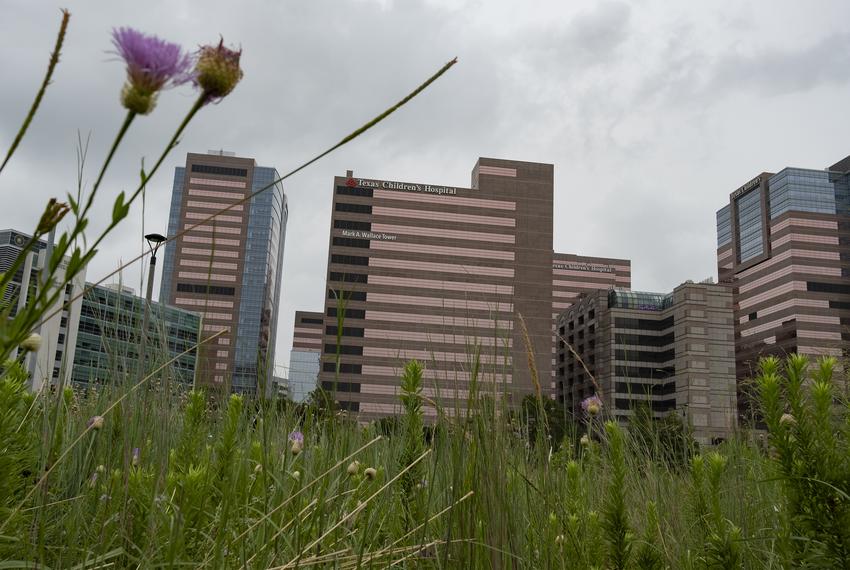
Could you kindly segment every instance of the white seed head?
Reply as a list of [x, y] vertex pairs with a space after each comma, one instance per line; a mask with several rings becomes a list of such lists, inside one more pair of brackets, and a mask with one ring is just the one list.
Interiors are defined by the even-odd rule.
[[38, 333], [33, 333], [19, 345], [25, 351], [37, 352], [40, 348], [42, 343], [42, 338]]

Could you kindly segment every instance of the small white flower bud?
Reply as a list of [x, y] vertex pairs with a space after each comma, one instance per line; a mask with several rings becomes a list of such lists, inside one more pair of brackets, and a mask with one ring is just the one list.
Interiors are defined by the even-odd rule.
[[38, 333], [33, 333], [20, 344], [20, 348], [26, 351], [36, 352], [40, 349], [42, 342], [42, 338]]

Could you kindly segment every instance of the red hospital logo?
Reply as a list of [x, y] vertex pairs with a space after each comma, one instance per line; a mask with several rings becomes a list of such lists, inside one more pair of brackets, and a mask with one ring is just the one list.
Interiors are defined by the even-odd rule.
[[346, 182], [346, 186], [351, 187], [355, 187], [357, 186], [357, 182], [352, 178], [348, 178]]

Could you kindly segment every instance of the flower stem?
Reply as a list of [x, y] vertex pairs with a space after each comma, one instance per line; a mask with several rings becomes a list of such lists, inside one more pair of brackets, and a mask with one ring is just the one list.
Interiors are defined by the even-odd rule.
[[96, 193], [101, 183], [111, 161], [119, 145], [130, 126], [136, 116], [136, 112], [132, 111], [128, 111], [123, 123], [120, 128], [106, 158], [96, 181], [93, 186], [89, 197], [85, 207], [80, 215], [81, 218], [84, 218], [86, 213], [90, 208], [93, 202]]

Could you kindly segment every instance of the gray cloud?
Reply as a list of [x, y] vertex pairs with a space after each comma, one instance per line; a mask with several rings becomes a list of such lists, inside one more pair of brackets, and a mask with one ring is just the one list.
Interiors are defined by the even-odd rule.
[[[144, 3], [92, 3], [68, 1], [73, 15], [65, 53], [42, 108], [15, 160], [0, 178], [0, 193], [14, 199], [0, 214], [0, 226], [32, 228], [47, 198], [75, 190], [77, 131], [92, 135], [86, 179], [90, 184], [123, 114], [117, 103], [124, 70], [108, 53], [110, 27], [129, 24], [192, 47], [223, 37], [244, 48], [245, 80], [227, 100], [203, 110], [147, 192], [145, 230], [165, 230], [173, 168], [183, 162], [185, 152], [224, 148], [286, 171], [346, 134], [396, 100], [456, 54], [461, 63], [414, 102], [373, 131], [286, 183], [291, 213], [286, 242], [278, 362], [287, 362], [294, 310], [321, 308], [327, 247], [331, 178], [350, 167], [363, 176], [464, 185], [478, 155], [554, 162], [556, 175], [556, 250], [632, 258], [635, 288], [665, 290], [688, 278], [700, 279], [714, 272], [714, 213], [733, 189], [759, 171], [781, 168], [788, 163], [819, 168], [844, 156], [849, 119], [841, 112], [850, 91], [842, 71], [848, 64], [848, 38], [843, 29], [850, 7], [839, 0], [802, 4], [768, 0], [672, 5], [661, 0], [563, 3], [552, 0], [525, 4], [454, 0], [311, 2], [256, 0], [240, 3], [154, 0]], [[0, 27], [0, 66], [7, 74], [0, 96], [0, 147], [13, 136], [41, 78], [58, 20], [58, 3], [9, 0]], [[134, 185], [142, 156], [150, 165], [193, 100], [190, 88], [164, 93], [155, 112], [134, 125], [106, 181], [102, 206], [108, 209], [115, 194]], [[97, 279], [141, 250], [141, 207], [136, 209], [89, 270], [89, 279]], [[138, 287], [139, 267], [133, 267], [124, 278]]]

